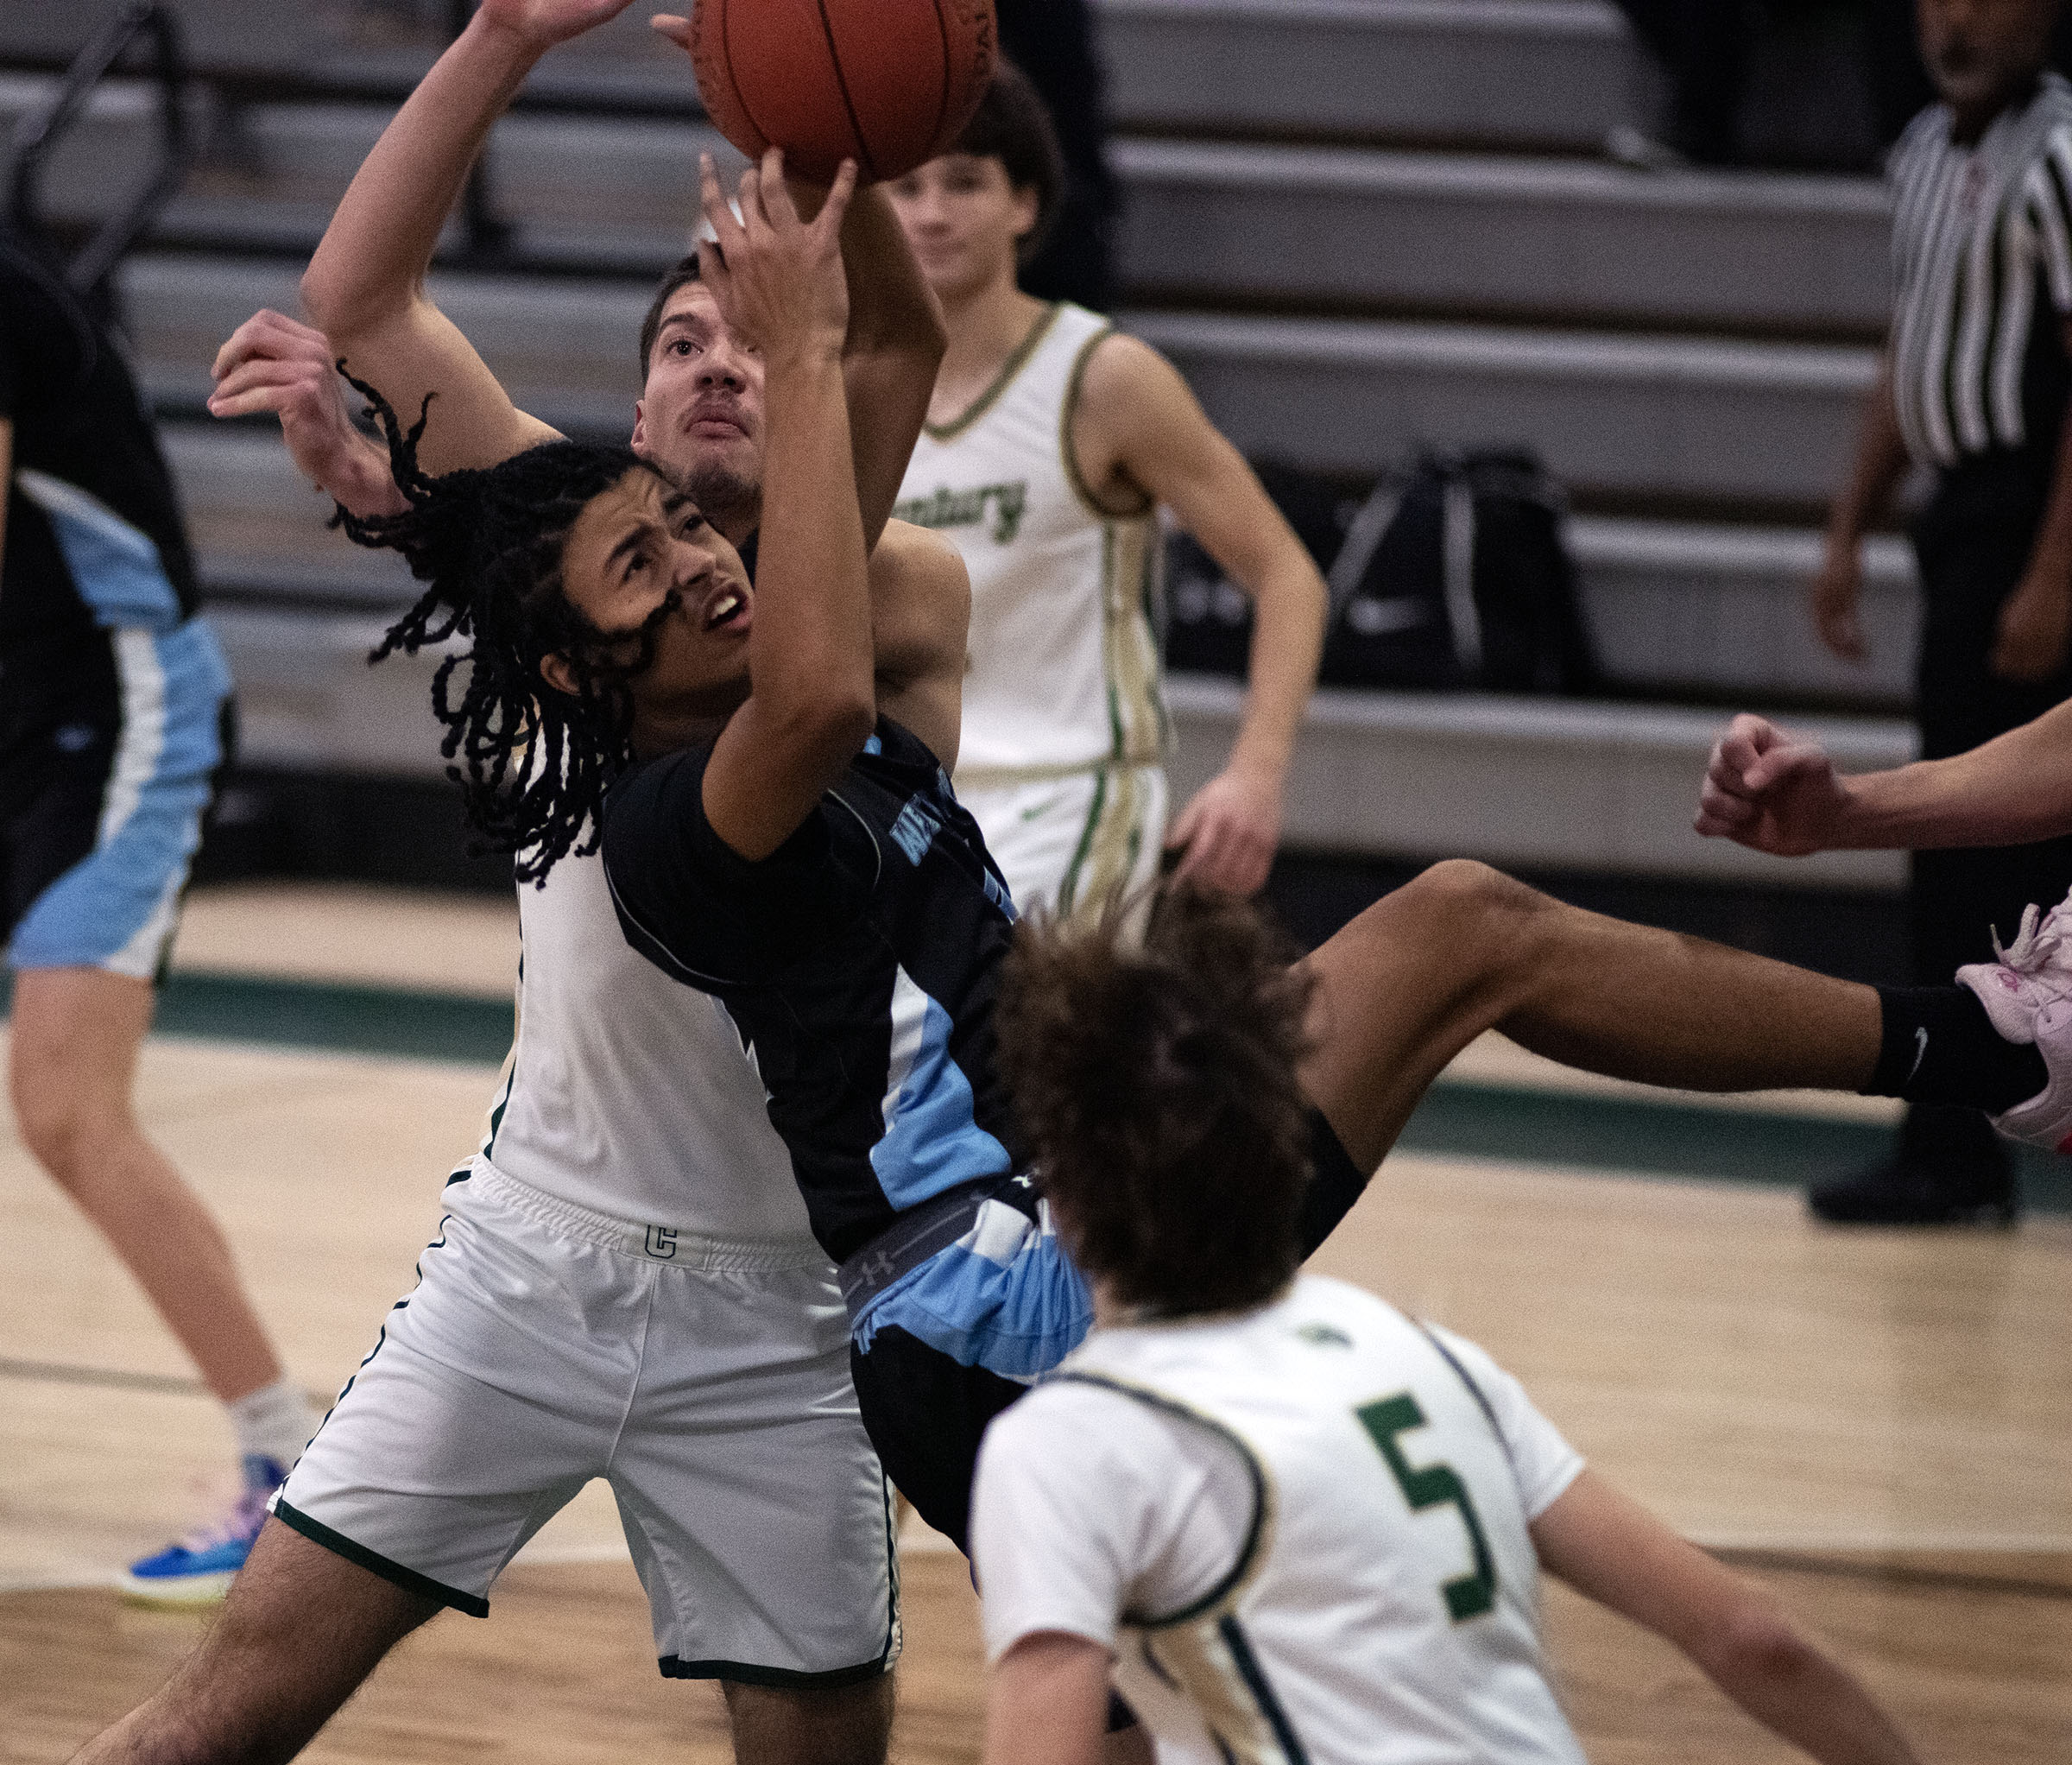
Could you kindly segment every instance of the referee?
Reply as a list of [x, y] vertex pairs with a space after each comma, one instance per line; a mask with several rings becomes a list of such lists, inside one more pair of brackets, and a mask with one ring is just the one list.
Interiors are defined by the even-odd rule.
[[[1965, 752], [2072, 695], [2072, 441], [2063, 423], [2072, 373], [2072, 85], [2044, 66], [2061, 0], [1917, 0], [1921, 48], [1941, 100], [1915, 118], [1893, 149], [1895, 307], [1883, 362], [1849, 479], [1832, 512], [1812, 609], [1822, 642], [1851, 661], [1866, 653], [1858, 614], [1860, 539], [1911, 460], [1935, 469], [1937, 488], [1911, 528], [1924, 604], [1916, 703], [1924, 758]], [[1809, 1199], [1819, 1218], [1848, 1224], [2011, 1224], [2018, 1208], [2008, 1153], [1978, 1114], [1914, 1104], [1890, 1159], [1866, 1173], [1814, 1186]], [[2072, 838], [2020, 847], [1924, 852], [1912, 856], [1909, 942], [1917, 984], [1945, 984], [1958, 965], [1991, 958], [1989, 927], [2012, 938], [2025, 902], [2056, 903], [2072, 885]]]

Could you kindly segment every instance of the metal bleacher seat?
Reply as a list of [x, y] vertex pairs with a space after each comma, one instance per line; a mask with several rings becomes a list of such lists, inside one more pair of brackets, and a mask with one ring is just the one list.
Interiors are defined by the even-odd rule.
[[[1578, 498], [1570, 535], [1601, 654], [1625, 698], [1817, 701], [1889, 714], [1836, 730], [1865, 763], [1904, 754], [1911, 575], [1896, 541], [1873, 547], [1869, 601], [1874, 665], [1850, 672], [1818, 653], [1801, 605], [1818, 505], [1838, 477], [1873, 363], [1886, 292], [1884, 192], [1869, 178], [1625, 170], [1598, 156], [1607, 130], [1637, 115], [1648, 77], [1614, 8], [1597, 0], [1096, 0], [1127, 205], [1117, 238], [1127, 323], [1178, 363], [1217, 421], [1248, 452], [1347, 476], [1376, 471], [1419, 444], [1529, 443]], [[295, 276], [348, 179], [437, 43], [339, 34], [338, 11], [272, 0], [190, 0], [186, 9], [214, 150], [120, 275], [140, 365], [190, 503], [205, 575], [243, 683], [248, 756], [262, 762], [384, 771], [436, 769], [416, 664], [366, 680], [357, 661], [408, 579], [323, 528], [324, 509], [265, 427], [219, 427], [201, 414], [209, 357], [232, 326], [262, 303], [294, 310]], [[546, 60], [486, 157], [494, 210], [513, 231], [496, 254], [455, 231], [434, 290], [525, 407], [572, 432], [623, 436], [638, 384], [631, 341], [654, 275], [684, 247], [697, 149], [714, 144], [679, 58], [631, 14]], [[1305, 844], [1404, 853], [1443, 850], [1455, 805], [1521, 788], [1577, 806], [1617, 787], [1625, 822], [1600, 807], [1501, 857], [1707, 875], [1762, 867], [1683, 836], [1649, 842], [1617, 827], [1682, 825], [1711, 712], [1336, 694], [1319, 701], [1291, 821]], [[52, 212], [80, 220], [116, 201], [151, 124], [147, 92], [107, 85], [47, 180]], [[0, 20], [0, 124], [34, 104], [79, 25], [56, 0], [13, 0]], [[1181, 788], [1219, 754], [1236, 701], [1217, 683], [1178, 683]], [[1847, 859], [1803, 879], [1894, 881], [1885, 859]], [[1350, 789], [1349, 755], [1398, 784]]]

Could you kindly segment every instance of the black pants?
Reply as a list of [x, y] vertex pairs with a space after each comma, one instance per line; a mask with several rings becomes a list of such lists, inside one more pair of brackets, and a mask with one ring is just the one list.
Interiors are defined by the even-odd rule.
[[[2072, 667], [2041, 683], [2014, 682], [1993, 674], [1990, 661], [2000, 608], [2023, 579], [2049, 494], [2051, 460], [2041, 448], [1974, 459], [1950, 471], [1912, 532], [1925, 608], [1917, 678], [1917, 714], [1924, 759], [1960, 754], [2033, 719], [2072, 694]], [[2021, 846], [1922, 851], [1911, 857], [1908, 920], [1914, 981], [1922, 985], [1948, 985], [1958, 965], [1993, 959], [1993, 931], [2012, 940], [2026, 904], [2056, 905], [2072, 887], [2072, 837]], [[1935, 1162], [2002, 1163], [2007, 1155], [1985, 1121], [1974, 1112], [1918, 1106], [1910, 1110], [1902, 1145]]]
[[[862, 1417], [887, 1475], [924, 1519], [967, 1552], [970, 1485], [983, 1432], [994, 1417], [1026, 1392], [1027, 1386], [979, 1366], [963, 1364], [897, 1325], [877, 1329], [868, 1353], [851, 1347], [852, 1376]], [[1310, 1111], [1313, 1177], [1300, 1223], [1301, 1254], [1306, 1259], [1355, 1202], [1371, 1174], [1359, 1170], [1320, 1111]]]

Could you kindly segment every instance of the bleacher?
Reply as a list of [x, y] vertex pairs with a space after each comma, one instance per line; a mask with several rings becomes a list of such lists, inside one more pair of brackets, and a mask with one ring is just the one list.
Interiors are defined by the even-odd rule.
[[[1867, 611], [1875, 660], [1853, 671], [1819, 650], [1803, 607], [1822, 501], [1843, 471], [1886, 302], [1886, 199], [1874, 180], [1830, 175], [1626, 170], [1601, 156], [1607, 130], [1641, 114], [1648, 78], [1614, 9], [1596, 0], [1097, 0], [1127, 206], [1119, 239], [1125, 324], [1170, 354], [1241, 448], [1329, 473], [1372, 473], [1419, 444], [1528, 443], [1571, 491], [1587, 612], [1619, 699], [1601, 704], [1333, 692], [1320, 694], [1292, 793], [1290, 838], [1307, 848], [1416, 857], [1470, 849], [1513, 864], [1777, 882], [1778, 866], [1685, 832], [1702, 752], [1727, 702], [1808, 706], [1850, 764], [1888, 764], [1907, 752], [1913, 586], [1903, 545], [1873, 545]], [[186, 9], [210, 153], [120, 275], [141, 371], [188, 498], [212, 605], [239, 675], [249, 763], [423, 777], [438, 766], [420, 667], [360, 661], [408, 586], [395, 564], [343, 541], [267, 427], [213, 424], [200, 407], [216, 345], [257, 305], [294, 309], [298, 269], [390, 109], [437, 50], [433, 33], [302, 5], [192, 0]], [[654, 275], [683, 249], [696, 150], [714, 143], [677, 52], [652, 39], [641, 9], [548, 58], [492, 143], [486, 186], [502, 238], [454, 227], [433, 290], [525, 407], [571, 432], [622, 438], [638, 388], [632, 339]], [[74, 222], [110, 208], [148, 157], [155, 98], [139, 81], [105, 85], [47, 178], [49, 211]], [[52, 0], [12, 0], [0, 25], [0, 123], [33, 107], [85, 24]], [[1219, 760], [1239, 705], [1226, 682], [1175, 679], [1182, 793]], [[1796, 885], [1896, 886], [1897, 859], [1845, 853], [1791, 869]]]

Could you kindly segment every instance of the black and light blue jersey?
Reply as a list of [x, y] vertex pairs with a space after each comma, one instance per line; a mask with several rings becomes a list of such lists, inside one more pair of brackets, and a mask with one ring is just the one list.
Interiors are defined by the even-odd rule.
[[621, 922], [634, 946], [678, 979], [719, 996], [737, 1025], [768, 1092], [770, 1117], [790, 1150], [816, 1237], [837, 1262], [863, 1248], [904, 1211], [961, 1185], [1010, 1175], [1018, 1167], [1005, 1094], [994, 1072], [993, 1013], [997, 977], [1014, 921], [1008, 891], [933, 755], [905, 728], [881, 718], [876, 733], [805, 822], [770, 857], [742, 859], [710, 827], [701, 789], [710, 750], [679, 751], [638, 766], [613, 788], [605, 818], [605, 862]]
[[[770, 1119], [786, 1146], [816, 1237], [843, 1270], [859, 1345], [894, 1321], [958, 1361], [1023, 1377], [1048, 1369], [1083, 1335], [1091, 1318], [1085, 1286], [1049, 1230], [1028, 1181], [994, 1056], [994, 1005], [1015, 915], [1007, 889], [934, 755], [903, 726], [881, 718], [876, 732], [802, 826], [769, 857], [748, 861], [721, 840], [705, 817], [701, 787], [710, 750], [683, 750], [636, 766], [612, 788], [604, 814], [603, 858], [622, 925], [634, 946], [676, 978], [717, 996], [732, 1017], [766, 1086]], [[955, 1217], [941, 1241], [869, 1282], [864, 1300], [848, 1276], [900, 1237], [895, 1224]]]

